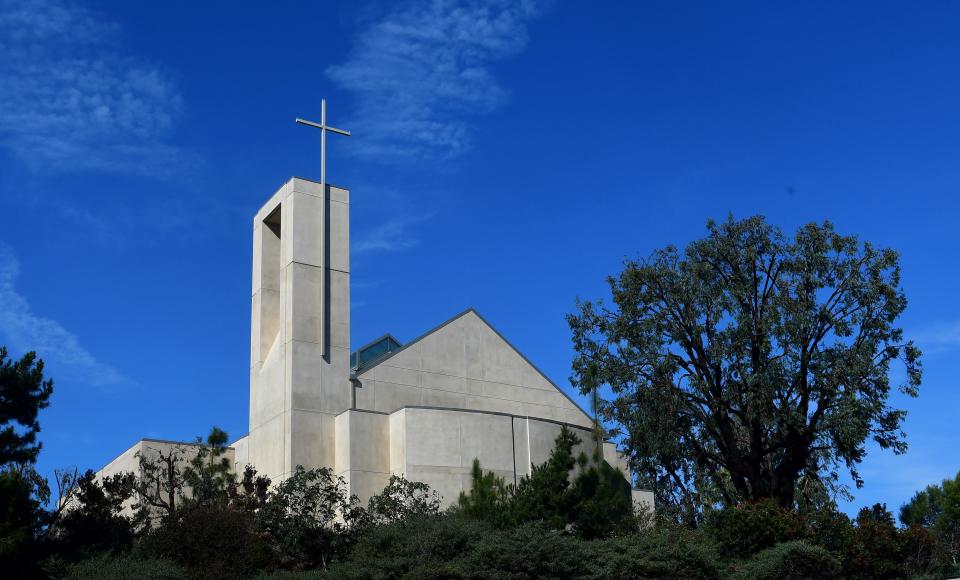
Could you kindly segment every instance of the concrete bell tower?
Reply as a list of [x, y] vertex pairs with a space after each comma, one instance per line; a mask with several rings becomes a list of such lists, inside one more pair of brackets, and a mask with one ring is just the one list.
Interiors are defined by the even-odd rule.
[[284, 184], [257, 213], [253, 221], [253, 264], [249, 433], [245, 444], [250, 464], [275, 481], [286, 478], [298, 464], [307, 468], [334, 467], [334, 417], [351, 407], [350, 360], [349, 191], [327, 184], [325, 190], [316, 182], [294, 177]]

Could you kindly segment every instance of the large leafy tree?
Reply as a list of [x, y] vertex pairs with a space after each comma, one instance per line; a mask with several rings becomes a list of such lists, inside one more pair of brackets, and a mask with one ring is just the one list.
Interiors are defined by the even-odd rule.
[[709, 222], [707, 237], [690, 243], [683, 252], [670, 246], [642, 260], [627, 260], [621, 274], [609, 278], [613, 304], [582, 302], [569, 318], [575, 347], [574, 378], [585, 394], [601, 383], [613, 396], [601, 405], [605, 417], [619, 425], [635, 471], [657, 493], [659, 502], [695, 519], [705, 505], [771, 498], [785, 506], [795, 505], [798, 490], [832, 488], [844, 466], [860, 486], [857, 466], [865, 456], [867, 439], [900, 454], [907, 449], [900, 426], [906, 412], [889, 406], [891, 364], [901, 360], [907, 370], [900, 391], [916, 397], [921, 378], [920, 353], [895, 324], [906, 306], [897, 253], [837, 233], [831, 223], [805, 225], [791, 239], [759, 216], [741, 221]]
[[11, 463], [31, 463], [35, 461], [42, 445], [35, 440], [40, 429], [38, 418], [39, 411], [48, 406], [53, 389], [53, 380], [43, 378], [44, 362], [33, 352], [26, 353], [18, 362], [7, 358], [6, 348], [0, 346], [0, 465]]

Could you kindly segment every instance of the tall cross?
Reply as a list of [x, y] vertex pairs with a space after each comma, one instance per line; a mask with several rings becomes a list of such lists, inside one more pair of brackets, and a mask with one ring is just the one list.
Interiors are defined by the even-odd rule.
[[320, 129], [321, 133], [321, 175], [320, 179], [321, 189], [325, 197], [326, 178], [325, 159], [326, 150], [325, 143], [326, 132], [329, 131], [346, 136], [351, 136], [351, 132], [331, 127], [326, 124], [326, 102], [323, 98], [321, 101], [321, 123], [317, 123], [302, 119], [296, 117], [296, 123], [309, 126]]
[[321, 349], [323, 358], [329, 363], [330, 359], [329, 343], [330, 339], [330, 284], [329, 263], [330, 243], [328, 203], [329, 199], [326, 188], [326, 152], [325, 139], [327, 130], [345, 136], [351, 136], [351, 132], [331, 127], [326, 124], [326, 100], [321, 99], [321, 123], [316, 123], [298, 118], [296, 118], [296, 123], [320, 129], [321, 135], [321, 170], [320, 183], [323, 202], [324, 222], [323, 232], [324, 238], [324, 251], [322, 255], [322, 268], [323, 288], [322, 292], [324, 305], [323, 311]]

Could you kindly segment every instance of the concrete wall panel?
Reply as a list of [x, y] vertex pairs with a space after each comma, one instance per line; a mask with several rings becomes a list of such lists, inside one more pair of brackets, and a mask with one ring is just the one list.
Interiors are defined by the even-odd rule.
[[[557, 388], [518, 353], [473, 311], [469, 311], [377, 364], [360, 372], [358, 377], [363, 391], [372, 386], [375, 393], [371, 408], [369, 390], [358, 396], [357, 407], [390, 413], [406, 406], [415, 405], [464, 408], [557, 420], [582, 425], [592, 425], [591, 419]], [[441, 391], [464, 393], [464, 397], [448, 394]]]

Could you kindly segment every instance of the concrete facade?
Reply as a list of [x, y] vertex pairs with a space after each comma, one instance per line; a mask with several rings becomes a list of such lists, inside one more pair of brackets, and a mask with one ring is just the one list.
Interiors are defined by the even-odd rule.
[[541, 418], [588, 427], [592, 427], [592, 419], [535, 367], [473, 309], [469, 309], [400, 349], [357, 373], [353, 385], [356, 408], [390, 413], [407, 406], [422, 406], [467, 409]]
[[298, 464], [306, 467], [333, 466], [335, 417], [351, 406], [349, 347], [349, 192], [327, 184], [326, 196], [316, 182], [294, 178], [283, 185], [256, 214], [253, 220], [253, 264], [249, 434], [238, 444], [247, 461], [273, 480], [285, 478]]
[[[229, 453], [239, 473], [248, 464], [276, 482], [288, 476], [297, 466], [333, 468], [363, 502], [383, 489], [392, 473], [427, 483], [442, 496], [445, 506], [456, 501], [460, 492], [468, 491], [473, 460], [512, 483], [529, 474], [531, 465], [545, 462], [563, 425], [570, 427], [581, 439], [581, 451], [590, 449], [592, 418], [473, 309], [466, 310], [418, 338], [378, 357], [351, 367], [350, 328], [349, 191], [328, 185], [324, 193], [318, 183], [294, 177], [283, 185], [253, 217], [249, 433], [231, 444]], [[104, 475], [137, 468], [135, 454], [146, 450], [142, 440], [101, 471]], [[603, 458], [626, 474], [630, 469], [612, 442], [603, 445]], [[653, 507], [652, 493], [635, 490], [635, 502]]]

